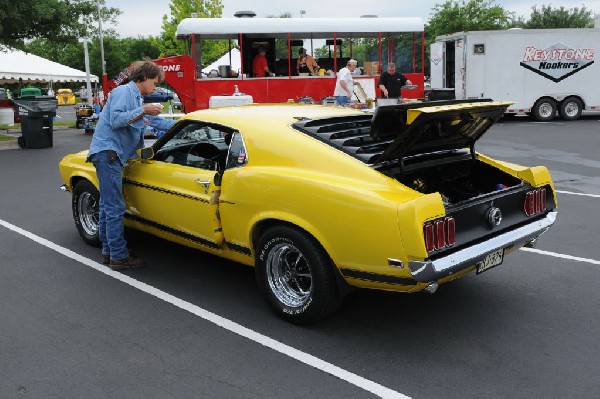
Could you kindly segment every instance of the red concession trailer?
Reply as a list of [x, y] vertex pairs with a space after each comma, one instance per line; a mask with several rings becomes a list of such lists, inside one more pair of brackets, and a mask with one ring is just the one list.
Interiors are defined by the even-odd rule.
[[[254, 103], [278, 103], [290, 100], [327, 103], [333, 94], [336, 80], [336, 74], [352, 58], [357, 59], [361, 74], [353, 76], [370, 98], [375, 99], [381, 95], [377, 85], [382, 66], [395, 61], [398, 70], [406, 76], [418, 88], [402, 91], [402, 96], [408, 98], [422, 98], [424, 94], [424, 24], [420, 18], [372, 18], [186, 18], [179, 24], [176, 35], [178, 39], [186, 41], [188, 53], [184, 55], [166, 56], [155, 61], [164, 68], [166, 81], [178, 95], [185, 112], [208, 108], [219, 100], [228, 100], [237, 91]], [[317, 48], [325, 49], [326, 56], [315, 57], [319, 66], [319, 71], [316, 75], [298, 74], [296, 68], [298, 50], [302, 47], [309, 49], [309, 54], [314, 53]], [[223, 41], [229, 51], [214, 65], [204, 66], [203, 43], [213, 40]], [[252, 72], [252, 61], [259, 47], [265, 47], [269, 68], [276, 76], [264, 77], [253, 77]]]

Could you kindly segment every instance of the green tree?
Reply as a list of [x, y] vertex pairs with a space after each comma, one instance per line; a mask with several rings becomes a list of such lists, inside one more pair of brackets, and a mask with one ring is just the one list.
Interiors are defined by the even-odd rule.
[[[97, 5], [96, 0], [46, 0], [24, 1], [10, 1], [4, 0], [0, 6], [0, 47], [12, 46], [18, 48], [24, 48], [26, 39], [44, 38], [54, 42], [66, 43], [75, 42], [78, 38], [89, 36], [93, 33], [93, 26], [97, 26]], [[106, 8], [104, 0], [100, 0], [104, 20], [114, 21], [117, 16], [121, 14], [121, 10], [114, 8]]]
[[576, 7], [568, 10], [561, 6], [557, 8], [552, 8], [551, 5], [542, 5], [539, 10], [534, 4], [529, 20], [518, 25], [524, 28], [533, 29], [562, 28], [590, 28], [594, 26], [594, 17], [592, 11], [583, 6], [580, 9]]
[[[185, 18], [191, 17], [192, 14], [196, 14], [198, 18], [218, 18], [222, 16], [223, 4], [221, 0], [171, 0], [170, 10], [171, 16], [163, 15], [162, 30], [158, 43], [162, 54], [189, 54], [188, 43], [176, 38], [176, 32], [178, 24]], [[204, 40], [201, 45], [203, 63], [208, 64], [223, 55], [228, 49], [227, 41]]]
[[494, 0], [469, 0], [468, 2], [464, 0], [448, 0], [442, 4], [436, 4], [432, 9], [432, 15], [425, 29], [428, 44], [434, 41], [436, 36], [463, 31], [496, 30], [501, 29], [505, 29], [514, 25], [515, 15], [494, 3]]
[[[103, 39], [107, 75], [109, 79], [119, 73], [133, 61], [148, 57], [152, 59], [158, 58], [160, 54], [160, 49], [152, 43], [152, 41], [143, 37], [133, 38], [121, 38], [111, 34]], [[35, 39], [26, 44], [24, 49], [29, 52], [79, 70], [85, 70], [84, 53], [83, 44], [78, 42], [70, 43], [59, 43], [46, 39]], [[88, 45], [90, 68], [90, 73], [100, 77], [102, 72], [99, 38], [95, 37]]]

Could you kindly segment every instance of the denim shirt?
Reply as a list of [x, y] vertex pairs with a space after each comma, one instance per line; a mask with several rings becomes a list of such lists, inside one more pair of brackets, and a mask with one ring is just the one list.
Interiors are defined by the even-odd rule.
[[114, 150], [123, 166], [128, 160], [136, 157], [136, 150], [143, 147], [143, 133], [146, 123], [160, 130], [168, 130], [175, 124], [175, 120], [170, 120], [157, 116], [144, 115], [143, 106], [143, 97], [134, 82], [130, 82], [125, 85], [119, 86], [112, 91], [109, 99], [99, 116], [98, 122], [93, 135], [87, 159], [89, 162], [92, 155], [105, 150]]

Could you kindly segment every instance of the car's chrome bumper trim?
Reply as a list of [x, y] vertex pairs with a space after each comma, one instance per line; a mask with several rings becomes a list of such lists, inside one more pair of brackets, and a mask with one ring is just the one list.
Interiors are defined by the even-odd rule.
[[553, 225], [556, 219], [557, 212], [553, 211], [548, 213], [544, 218], [533, 222], [505, 233], [501, 234], [479, 244], [469, 247], [438, 259], [425, 261], [409, 261], [408, 263], [412, 276], [416, 281], [423, 282], [431, 282], [450, 275], [465, 269], [480, 262], [489, 254], [497, 250], [504, 248], [510, 248], [516, 246], [521, 246], [535, 239]]

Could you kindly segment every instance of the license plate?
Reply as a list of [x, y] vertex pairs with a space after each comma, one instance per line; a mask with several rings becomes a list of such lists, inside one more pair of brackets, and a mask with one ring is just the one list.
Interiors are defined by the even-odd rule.
[[504, 249], [500, 249], [493, 252], [486, 256], [486, 258], [481, 262], [477, 264], [476, 274], [480, 274], [496, 266], [500, 265], [503, 261]]

